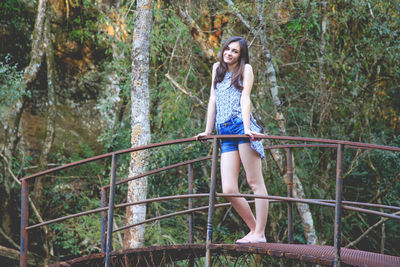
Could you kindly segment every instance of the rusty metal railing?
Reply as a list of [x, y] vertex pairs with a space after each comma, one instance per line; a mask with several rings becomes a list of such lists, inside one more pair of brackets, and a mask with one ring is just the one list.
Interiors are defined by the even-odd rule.
[[[400, 152], [400, 148], [395, 147], [336, 140], [312, 138], [281, 136], [272, 136], [256, 135], [255, 138], [303, 142], [312, 142], [312, 144], [288, 144], [265, 147], [269, 149], [275, 149], [282, 148], [286, 149], [287, 166], [286, 183], [288, 192], [287, 197], [238, 194], [220, 194], [216, 192], [216, 178], [218, 147], [218, 139], [229, 138], [248, 138], [248, 136], [238, 135], [225, 135], [221, 136], [208, 136], [201, 139], [213, 141], [213, 152], [211, 156], [175, 164], [118, 181], [116, 181], [117, 156], [123, 154], [151, 148], [196, 141], [195, 137], [141, 146], [101, 155], [64, 165], [21, 178], [21, 243], [20, 266], [27, 266], [28, 240], [28, 231], [38, 227], [93, 213], [101, 213], [101, 238], [102, 250], [105, 254], [105, 265], [109, 266], [110, 255], [112, 248], [112, 233], [144, 223], [182, 214], [189, 214], [204, 209], [208, 209], [206, 245], [206, 266], [210, 266], [211, 258], [210, 250], [212, 243], [212, 225], [214, 213], [214, 208], [229, 205], [228, 203], [222, 204], [215, 204], [215, 197], [237, 197], [262, 198], [274, 201], [283, 201], [288, 203], [288, 243], [293, 243], [293, 225], [292, 202], [297, 202], [321, 205], [335, 208], [334, 246], [335, 254], [333, 265], [340, 266], [341, 230], [341, 218], [342, 208], [400, 220], [400, 216], [392, 214], [353, 207], [347, 205], [355, 205], [373, 207], [379, 207], [377, 204], [342, 201], [343, 165], [343, 157], [345, 148], [372, 149]], [[50, 220], [30, 226], [28, 225], [29, 211], [28, 204], [29, 190], [28, 181], [47, 174], [106, 158], [111, 158], [111, 174], [110, 185], [105, 186], [100, 189], [102, 207], [97, 209], [82, 212]], [[292, 149], [299, 147], [324, 147], [337, 149], [336, 186], [336, 201], [329, 200], [301, 199], [293, 198], [291, 194], [293, 181]], [[185, 165], [188, 165], [188, 172], [189, 186], [187, 195], [170, 196], [151, 199], [130, 203], [114, 204], [115, 189], [117, 185], [163, 171]], [[137, 224], [124, 226], [118, 229], [113, 229], [113, 209], [158, 201], [188, 198], [188, 210], [181, 211], [149, 219]], [[193, 186], [192, 163], [207, 160], [212, 158], [210, 189], [209, 194], [193, 194]], [[209, 197], [209, 206], [192, 208], [192, 198]], [[189, 230], [189, 242], [193, 242], [193, 232]], [[106, 192], [109, 188], [109, 198], [107, 207]], [[400, 207], [384, 206], [399, 211]], [[192, 223], [189, 218], [189, 229], [193, 229]]]

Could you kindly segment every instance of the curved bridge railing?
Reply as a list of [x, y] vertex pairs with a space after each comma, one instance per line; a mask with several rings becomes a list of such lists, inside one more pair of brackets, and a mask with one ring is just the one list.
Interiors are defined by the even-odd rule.
[[[240, 135], [215, 135], [202, 138], [204, 140], [212, 140], [213, 144], [212, 155], [171, 165], [147, 172], [134, 177], [130, 177], [116, 182], [117, 156], [128, 153], [158, 147], [198, 141], [194, 138], [188, 138], [146, 145], [122, 150], [93, 157], [60, 166], [21, 178], [21, 243], [20, 266], [27, 266], [28, 248], [28, 231], [43, 226], [94, 213], [101, 213], [101, 248], [104, 255], [105, 267], [110, 265], [110, 254], [112, 250], [112, 233], [149, 222], [183, 214], [189, 214], [189, 243], [193, 243], [193, 213], [200, 210], [208, 210], [207, 229], [205, 248], [205, 266], [211, 266], [211, 249], [213, 245], [212, 241], [214, 209], [220, 207], [230, 205], [229, 203], [215, 204], [215, 197], [234, 197], [263, 198], [271, 201], [286, 202], [288, 206], [288, 243], [293, 243], [293, 218], [292, 203], [297, 202], [327, 206], [335, 209], [334, 234], [334, 253], [333, 266], [339, 266], [341, 261], [341, 219], [342, 209], [346, 209], [393, 219], [400, 220], [400, 207], [358, 202], [342, 201], [344, 149], [366, 149], [383, 150], [395, 152], [400, 152], [400, 147], [395, 147], [337, 140], [283, 136], [271, 136], [257, 135], [256, 138], [286, 141], [309, 142], [298, 144], [286, 144], [264, 147], [268, 149], [285, 149], [287, 166], [286, 173], [287, 197], [240, 194], [221, 194], [216, 192], [216, 188], [218, 145], [218, 140], [226, 138], [248, 138], [248, 136]], [[111, 158], [111, 173], [110, 184], [100, 188], [102, 207], [50, 220], [32, 225], [28, 225], [29, 213], [29, 182], [41, 176], [106, 158]], [[333, 148], [337, 149], [336, 164], [336, 200], [301, 199], [293, 198], [292, 194], [293, 178], [293, 166], [292, 149], [301, 147], [320, 147]], [[157, 173], [186, 165], [188, 166], [188, 194], [184, 195], [167, 196], [130, 203], [115, 204], [115, 187], [121, 184]], [[113, 230], [114, 209], [159, 201], [164, 201], [174, 199], [188, 199], [188, 209], [148, 219], [138, 224], [129, 225]], [[193, 194], [193, 177], [192, 164], [212, 159], [210, 189], [209, 193], [199, 194]], [[193, 208], [193, 198], [209, 198], [209, 206]], [[354, 206], [359, 206], [390, 209], [396, 211], [394, 214], [376, 211]], [[107, 189], [109, 192], [108, 207], [106, 197]]]

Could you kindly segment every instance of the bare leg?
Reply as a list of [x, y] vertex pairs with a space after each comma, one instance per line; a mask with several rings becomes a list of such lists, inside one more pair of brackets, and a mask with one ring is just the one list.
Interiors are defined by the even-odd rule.
[[[238, 187], [238, 179], [240, 167], [240, 157], [238, 151], [232, 151], [230, 152], [226, 152], [221, 154], [221, 176], [223, 193], [230, 194], [236, 194], [239, 192]], [[253, 214], [247, 201], [243, 198], [231, 197], [232, 198], [227, 198], [231, 203], [234, 208], [245, 222], [249, 228], [252, 234], [256, 229], [256, 220]]]
[[[249, 143], [239, 144], [239, 152], [241, 160], [245, 170], [248, 183], [252, 190], [254, 194], [265, 195], [269, 194], [267, 192], [262, 174], [262, 166], [261, 159], [258, 153], [254, 151], [251, 147]], [[251, 242], [255, 242], [265, 240], [265, 229], [267, 221], [268, 215], [268, 200], [262, 199], [255, 199], [256, 217], [256, 226], [252, 235], [252, 236], [246, 238]]]

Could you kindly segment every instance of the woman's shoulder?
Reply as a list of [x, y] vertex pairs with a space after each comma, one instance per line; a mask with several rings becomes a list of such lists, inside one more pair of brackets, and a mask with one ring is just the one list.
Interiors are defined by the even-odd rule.
[[215, 62], [213, 65], [213, 70], [217, 70], [215, 69], [219, 66], [220, 62]]
[[252, 66], [249, 64], [245, 64], [244, 71], [246, 72], [247, 71], [251, 71], [252, 73], [253, 69]]
[[243, 79], [247, 79], [249, 77], [253, 77], [254, 73], [253, 75], [253, 70], [251, 65], [249, 64], [245, 64], [243, 74]]
[[245, 79], [253, 77], [254, 73], [253, 75], [253, 70], [251, 65], [250, 64], [246, 64], [244, 68], [243, 75], [243, 79]]

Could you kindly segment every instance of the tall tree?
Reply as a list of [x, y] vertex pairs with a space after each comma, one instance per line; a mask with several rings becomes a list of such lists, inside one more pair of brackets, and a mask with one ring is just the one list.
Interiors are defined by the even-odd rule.
[[[138, 0], [137, 3], [135, 25], [133, 38], [132, 57], [131, 97], [131, 147], [149, 144], [151, 138], [150, 134], [149, 85], [148, 79], [149, 73], [149, 62], [150, 40], [153, 12], [153, 0]], [[134, 202], [145, 199], [147, 194], [147, 177], [142, 179], [131, 181], [128, 185], [128, 191], [127, 202]], [[145, 230], [144, 225], [127, 229], [124, 236], [124, 248], [131, 248], [143, 246]], [[131, 153], [129, 172], [129, 176], [131, 177], [144, 172], [148, 166], [147, 151], [139, 151]], [[127, 224], [133, 224], [144, 220], [146, 213], [146, 205], [135, 205], [127, 208], [126, 220]]]
[[[17, 146], [20, 140], [20, 124], [25, 105], [26, 98], [23, 93], [22, 97], [18, 98], [10, 110], [11, 113], [7, 120], [4, 120], [5, 129], [4, 134], [5, 144], [0, 151], [3, 161], [4, 171], [3, 171], [5, 178], [4, 190], [7, 196], [5, 199], [0, 205], [1, 210], [9, 210], [10, 190], [8, 183], [9, 181], [11, 185], [13, 175], [12, 170], [13, 162], [16, 152]], [[35, 80], [39, 71], [42, 61], [44, 52], [43, 45], [43, 38], [44, 24], [46, 16], [47, 0], [39, 0], [37, 7], [36, 19], [32, 36], [31, 55], [29, 64], [25, 69], [23, 81], [25, 90], [34, 79]], [[11, 232], [11, 217], [9, 213], [5, 212], [2, 218], [1, 227], [7, 232]]]
[[[47, 112], [46, 129], [46, 133], [41, 154], [39, 160], [39, 169], [47, 169], [48, 157], [53, 144], [56, 130], [55, 126], [57, 113], [56, 106], [57, 78], [56, 67], [54, 57], [54, 50], [52, 42], [49, 19], [48, 16], [45, 20], [43, 37], [44, 51], [46, 57], [47, 77], [47, 97], [46, 106]], [[35, 178], [34, 193], [34, 199], [39, 211], [40, 214], [40, 203], [44, 191], [43, 184], [44, 176]], [[50, 259], [53, 249], [51, 237], [49, 235], [50, 231], [48, 227], [44, 228], [45, 238], [44, 247], [46, 254], [46, 263]]]
[[[275, 68], [272, 61], [272, 57], [270, 49], [268, 48], [267, 35], [264, 26], [263, 12], [265, 4], [263, 0], [257, 0], [257, 7], [259, 26], [259, 30], [255, 27], [251, 26], [250, 22], [247, 21], [231, 0], [226, 0], [226, 3], [232, 8], [236, 15], [241, 21], [254, 35], [259, 37], [263, 54], [265, 55], [266, 63], [264, 74], [266, 76], [270, 86], [270, 90], [273, 102], [275, 106], [275, 116], [279, 129], [281, 135], [286, 135], [286, 123], [284, 115], [282, 111], [282, 103], [279, 97], [279, 90]], [[308, 244], [314, 244], [317, 242], [317, 238], [312, 215], [308, 204], [300, 203], [296, 203], [297, 208], [301, 217], [304, 232]], [[296, 173], [294, 171], [293, 176], [293, 196], [296, 198], [305, 198], [304, 190], [301, 182]], [[284, 164], [284, 156], [280, 150], [271, 150], [271, 154], [283, 176]]]

